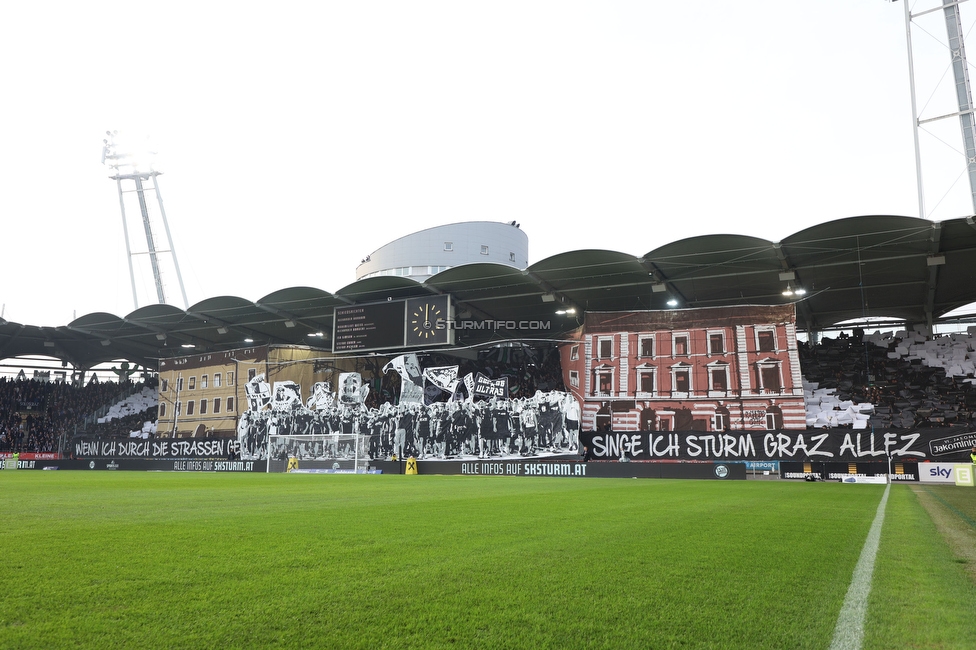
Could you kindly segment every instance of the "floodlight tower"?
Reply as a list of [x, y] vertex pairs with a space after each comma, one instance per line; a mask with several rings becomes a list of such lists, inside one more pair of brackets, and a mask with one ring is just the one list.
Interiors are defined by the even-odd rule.
[[[160, 267], [161, 256], [168, 255], [174, 268], [182, 297], [184, 309], [188, 309], [188, 303], [158, 183], [158, 176], [162, 173], [152, 168], [155, 152], [146, 147], [123, 146], [117, 143], [118, 131], [106, 131], [106, 137], [103, 141], [102, 162], [114, 171], [111, 177], [117, 183], [134, 305], [138, 310], [139, 300], [133, 262], [135, 256], [144, 254], [148, 256], [155, 284], [158, 304], [167, 303]], [[138, 202], [146, 238], [147, 250], [143, 252], [133, 252], [126, 215], [125, 194], [135, 192]], [[169, 249], [160, 249], [157, 244], [146, 196], [147, 189], [154, 192], [159, 213], [164, 229]], [[132, 189], [124, 188], [123, 181], [132, 183]]]
[[[959, 118], [969, 181], [973, 211], [976, 215], [976, 132], [976, 119], [969, 76], [962, 24], [959, 5], [967, 0], [943, 0], [940, 6], [912, 13], [908, 0], [903, 2], [907, 37], [909, 74], [913, 120], [919, 212], [919, 218], [926, 218], [924, 206], [919, 138], [919, 127], [924, 124], [954, 117]], [[914, 19], [940, 10], [944, 12], [958, 111], [953, 113], [922, 119], [917, 108], [912, 42], [912, 24]]]

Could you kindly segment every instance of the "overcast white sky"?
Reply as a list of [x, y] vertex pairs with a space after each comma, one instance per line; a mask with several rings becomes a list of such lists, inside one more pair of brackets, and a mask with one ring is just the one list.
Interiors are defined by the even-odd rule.
[[[37, 325], [61, 325], [92, 311], [128, 314], [133, 308], [118, 196], [100, 157], [105, 129], [150, 136], [159, 153], [160, 186], [191, 304], [221, 294], [255, 300], [287, 286], [308, 285], [334, 292], [353, 281], [358, 261], [390, 240], [422, 228], [464, 220], [518, 221], [529, 237], [530, 263], [570, 249], [603, 248], [639, 255], [676, 239], [708, 233], [740, 233], [776, 240], [823, 221], [865, 214], [918, 215], [903, 4], [880, 0], [641, 2], [636, 1], [352, 2], [196, 2], [5, 3], [0, 11], [0, 118], [0, 301], [6, 320]], [[927, 217], [938, 220], [972, 214], [957, 121], [950, 119], [922, 135]], [[929, 116], [955, 111], [941, 12], [913, 29], [920, 108]], [[166, 284], [169, 302], [182, 306], [174, 276]]]

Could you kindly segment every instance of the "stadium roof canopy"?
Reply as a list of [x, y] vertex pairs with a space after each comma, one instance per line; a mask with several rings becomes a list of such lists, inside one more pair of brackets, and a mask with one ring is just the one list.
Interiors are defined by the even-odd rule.
[[[972, 217], [936, 222], [911, 217], [863, 216], [833, 221], [797, 232], [778, 242], [738, 235], [708, 235], [683, 239], [649, 251], [641, 257], [607, 250], [577, 250], [549, 257], [521, 270], [498, 264], [468, 264], [448, 269], [421, 283], [391, 275], [360, 280], [333, 293], [310, 287], [284, 288], [254, 302], [234, 296], [208, 298], [185, 310], [160, 303], [143, 307], [123, 317], [95, 312], [58, 327], [31, 326], [0, 320], [0, 358], [34, 355], [53, 356], [82, 369], [121, 358], [154, 369], [158, 359], [265, 344], [287, 344], [331, 348], [334, 307], [440, 294], [453, 296], [456, 320], [550, 323], [550, 328], [458, 330], [456, 345], [478, 345], [518, 338], [553, 338], [580, 325], [584, 311], [669, 309], [668, 300], [677, 300], [677, 308], [796, 302], [799, 330], [818, 331], [851, 319], [886, 318], [921, 324], [938, 322], [947, 312], [976, 301], [976, 225]], [[806, 290], [805, 296], [783, 296], [786, 288]]]

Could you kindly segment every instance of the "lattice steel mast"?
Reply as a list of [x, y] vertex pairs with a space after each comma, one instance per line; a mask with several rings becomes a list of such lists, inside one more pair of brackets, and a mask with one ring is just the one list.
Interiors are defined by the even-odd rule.
[[[169, 255], [178, 281], [184, 308], [188, 310], [188, 302], [158, 182], [159, 171], [154, 170], [150, 161], [155, 152], [148, 151], [138, 152], [121, 150], [115, 142], [116, 132], [106, 132], [107, 137], [103, 142], [102, 162], [110, 167], [114, 173], [110, 178], [117, 183], [134, 305], [138, 309], [139, 301], [133, 261], [135, 256], [142, 254], [148, 255], [153, 276], [158, 304], [167, 303], [160, 265], [160, 256]], [[126, 214], [125, 193], [136, 192], [146, 238], [147, 249], [145, 253], [133, 252]], [[154, 191], [159, 213], [165, 233], [169, 249], [160, 249], [157, 244], [146, 196], [146, 189]], [[134, 189], [125, 189], [122, 181], [132, 181]], [[151, 183], [147, 189], [145, 182]]]
[[[966, 0], [943, 0], [942, 6], [912, 14], [907, 0], [904, 2], [906, 26], [913, 121], [919, 208], [919, 216], [925, 219], [924, 203], [921, 174], [921, 158], [918, 133], [920, 125], [952, 117], [959, 116], [966, 159], [973, 213], [976, 214], [976, 132], [973, 104], [959, 5]], [[911, 26], [913, 19], [940, 10], [944, 12], [958, 107], [958, 112], [927, 119], [920, 119], [917, 109], [911, 36]]]

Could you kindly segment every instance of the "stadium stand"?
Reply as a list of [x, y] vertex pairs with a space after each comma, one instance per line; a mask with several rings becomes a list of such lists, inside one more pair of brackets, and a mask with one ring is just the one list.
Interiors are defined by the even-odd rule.
[[801, 342], [800, 353], [807, 408], [807, 425], [813, 428], [848, 427], [862, 429], [873, 428], [944, 428], [969, 429], [976, 420], [976, 384], [973, 363], [975, 341], [971, 332], [929, 337], [919, 330], [864, 335], [860, 332], [834, 339], [824, 338], [815, 347]]
[[8, 380], [4, 377], [0, 382], [0, 451], [33, 452], [57, 452], [63, 444], [66, 437], [73, 435], [84, 427], [86, 417], [130, 387], [130, 383], [91, 383], [82, 387], [76, 387], [66, 383], [53, 383], [30, 380]]

